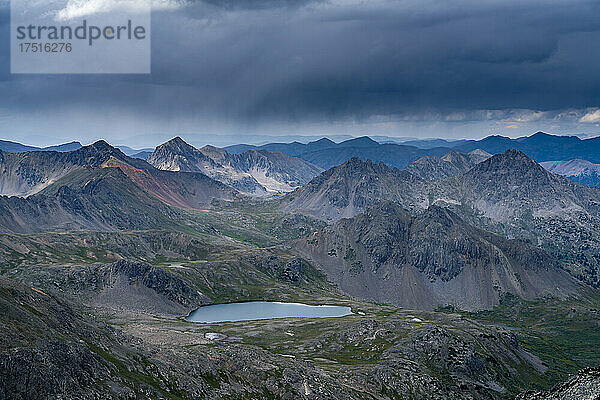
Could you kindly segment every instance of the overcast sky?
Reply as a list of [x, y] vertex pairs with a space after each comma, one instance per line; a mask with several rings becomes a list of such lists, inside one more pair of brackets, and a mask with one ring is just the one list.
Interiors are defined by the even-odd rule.
[[[114, 143], [140, 147], [154, 145], [177, 134], [198, 145], [266, 141], [265, 136], [378, 135], [409, 137], [481, 138], [493, 133], [516, 137], [542, 130], [558, 134], [600, 135], [600, 2], [579, 0], [553, 1], [504, 0], [492, 1], [408, 0], [340, 0], [320, 1], [298, 0], [157, 0], [152, 21], [152, 75], [78, 75], [10, 75], [9, 33], [10, 11], [6, 0], [0, 2], [0, 137], [44, 145], [75, 139], [87, 143], [101, 137]], [[73, 0], [64, 13], [95, 12], [124, 0]]]

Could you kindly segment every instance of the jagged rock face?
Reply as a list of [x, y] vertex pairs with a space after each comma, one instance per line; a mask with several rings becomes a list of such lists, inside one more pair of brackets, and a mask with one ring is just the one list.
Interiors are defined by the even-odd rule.
[[340, 166], [330, 169], [314, 179], [307, 185], [286, 196], [281, 203], [284, 210], [301, 212], [325, 220], [334, 220], [351, 217], [382, 201], [388, 200], [400, 202], [406, 206], [415, 206], [414, 202], [427, 202], [427, 181], [437, 180], [458, 175], [467, 171], [489, 156], [486, 152], [476, 151], [469, 154], [450, 152], [442, 158], [432, 157], [424, 157], [401, 170], [390, 168], [383, 163], [376, 164], [370, 161], [364, 162], [357, 158], [353, 158]]
[[[340, 166], [327, 171], [302, 188], [287, 196], [284, 202], [285, 209], [303, 212], [322, 218], [338, 219], [342, 217], [350, 217], [364, 211], [365, 207], [383, 200], [395, 201], [410, 209], [427, 208], [430, 204], [465, 205], [495, 221], [506, 223], [523, 214], [528, 214], [533, 217], [558, 216], [568, 218], [570, 214], [579, 212], [596, 215], [600, 213], [600, 191], [575, 184], [567, 179], [549, 172], [519, 151], [510, 150], [502, 154], [492, 157], [482, 162], [473, 163], [487, 156], [483, 154], [472, 155], [473, 162], [469, 163], [458, 153], [449, 153], [444, 161], [427, 158], [402, 171], [389, 169], [383, 164], [375, 164], [354, 159]], [[452, 178], [426, 182], [437, 175], [453, 174], [458, 170], [457, 164], [468, 172]], [[444, 167], [433, 167], [438, 170], [430, 173], [424, 165], [433, 165]]]
[[517, 400], [596, 400], [600, 399], [600, 367], [588, 368], [581, 371], [576, 375], [572, 377], [567, 381], [560, 384], [551, 390], [544, 392], [529, 392], [517, 396]]
[[594, 164], [586, 160], [578, 159], [566, 161], [549, 161], [540, 163], [543, 167], [552, 172], [566, 177], [575, 182], [583, 184], [587, 186], [596, 187], [600, 186], [600, 164]]
[[429, 309], [448, 304], [465, 309], [482, 309], [494, 307], [504, 293], [512, 293], [528, 300], [544, 295], [564, 296], [576, 292], [579, 286], [560, 266], [558, 262], [543, 251], [521, 241], [510, 241], [468, 225], [452, 212], [433, 205], [420, 216], [412, 216], [397, 205], [387, 201], [351, 219], [344, 219], [329, 227], [295, 243], [296, 252], [314, 262], [343, 290], [352, 295], [410, 308]]
[[548, 172], [542, 167], [517, 150], [509, 150], [501, 155], [495, 156], [479, 164], [464, 175], [448, 181], [441, 188], [446, 196], [453, 197], [457, 202], [469, 204], [496, 221], [503, 222], [525, 213], [529, 213], [534, 217], [554, 216], [565, 217], [578, 212], [598, 214], [600, 210], [600, 191], [577, 185], [565, 178]]
[[442, 181], [432, 182], [427, 192], [420, 195], [424, 204], [437, 203], [448, 207], [473, 224], [506, 236], [525, 238], [555, 254], [572, 274], [591, 285], [600, 285], [600, 237], [597, 232], [600, 225], [600, 190], [575, 183], [564, 177], [551, 173], [517, 150], [510, 150], [479, 164], [463, 175]]
[[210, 177], [226, 184], [244, 193], [260, 196], [268, 195], [270, 193], [288, 192], [308, 182], [323, 170], [300, 159], [287, 156], [281, 153], [251, 150], [241, 154], [230, 154], [224, 150], [211, 146], [206, 146], [198, 150], [178, 137], [158, 147], [148, 159], [148, 162], [157, 168], [164, 170], [177, 171], [200, 172]]

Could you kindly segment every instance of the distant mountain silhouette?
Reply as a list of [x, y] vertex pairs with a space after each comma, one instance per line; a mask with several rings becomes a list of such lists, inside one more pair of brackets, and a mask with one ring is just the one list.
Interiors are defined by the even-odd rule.
[[276, 143], [259, 146], [252, 146], [244, 145], [227, 147], [226, 150], [233, 153], [252, 149], [281, 152], [290, 156], [298, 157], [324, 169], [328, 169], [342, 164], [355, 157], [363, 161], [371, 160], [375, 163], [382, 162], [392, 168], [405, 168], [408, 164], [426, 156], [433, 156], [440, 157], [449, 152], [451, 148], [445, 147], [436, 147], [429, 149], [422, 149], [417, 147], [391, 143], [380, 144], [368, 137], [361, 137], [337, 143], [327, 139], [323, 139], [305, 144], [295, 142], [287, 144], [283, 143]]
[[338, 143], [325, 139], [304, 144], [298, 142], [288, 143], [273, 143], [260, 146], [240, 145], [225, 147], [228, 152], [237, 153], [253, 149], [282, 152], [288, 155], [298, 157], [326, 169], [339, 165], [353, 157], [357, 157], [364, 161], [369, 159], [374, 162], [383, 162], [390, 167], [403, 168], [410, 163], [424, 156], [433, 156], [440, 157], [445, 154], [451, 149], [464, 153], [468, 153], [477, 149], [483, 150], [493, 155], [502, 153], [510, 149], [515, 149], [521, 151], [536, 162], [581, 159], [600, 164], [600, 138], [582, 139], [575, 136], [565, 136], [553, 135], [542, 132], [538, 132], [532, 135], [514, 139], [498, 135], [489, 136], [480, 140], [453, 140], [435, 139], [413, 140], [397, 143], [379, 143], [368, 137], [357, 138]]
[[81, 143], [75, 141], [59, 145], [45, 147], [43, 148], [32, 146], [28, 146], [17, 142], [2, 140], [0, 140], [0, 151], [18, 153], [34, 151], [48, 151], [67, 152], [71, 151], [76, 150], [82, 147]]
[[553, 135], [541, 132], [538, 132], [530, 136], [513, 139], [502, 136], [490, 136], [480, 140], [470, 140], [453, 147], [460, 152], [469, 152], [476, 149], [481, 149], [493, 154], [498, 154], [504, 152], [509, 149], [515, 149], [524, 153], [529, 157], [538, 162], [562, 160], [583, 159], [595, 163], [600, 163], [600, 137], [588, 139], [581, 139], [575, 136], [563, 136]]
[[575, 182], [581, 183], [587, 186], [591, 186], [600, 187], [600, 164], [595, 164], [586, 160], [578, 159], [572, 159], [574, 160], [562, 161], [552, 161], [542, 162], [541, 165], [548, 170], [557, 174], [567, 177]]

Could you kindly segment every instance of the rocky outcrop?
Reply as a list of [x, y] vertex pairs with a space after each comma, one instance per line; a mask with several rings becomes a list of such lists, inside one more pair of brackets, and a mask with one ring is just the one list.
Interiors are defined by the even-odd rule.
[[111, 264], [96, 264], [88, 266], [54, 267], [46, 267], [42, 268], [32, 267], [23, 272], [23, 279], [33, 286], [46, 287], [50, 281], [55, 283], [50, 286], [58, 290], [78, 297], [91, 305], [103, 307], [115, 310], [139, 312], [157, 315], [185, 315], [198, 306], [211, 303], [205, 295], [198, 291], [190, 281], [168, 270], [139, 261], [121, 260]]
[[517, 400], [596, 400], [600, 399], [600, 368], [588, 368], [583, 370], [563, 383], [558, 385], [549, 391], [539, 392], [528, 392], [517, 396]]
[[296, 257], [287, 262], [276, 256], [269, 256], [262, 260], [259, 268], [274, 277], [288, 283], [298, 283], [302, 281], [306, 281], [305, 272], [308, 267], [303, 259]]
[[563, 297], [577, 292], [580, 286], [560, 266], [559, 262], [541, 250], [522, 241], [509, 240], [470, 226], [454, 213], [436, 206], [431, 207], [421, 215], [413, 216], [394, 203], [384, 202], [351, 219], [343, 219], [335, 224], [296, 242], [294, 247], [298, 254], [311, 260], [345, 291], [352, 295], [409, 308], [431, 309], [441, 305], [451, 305], [467, 310], [493, 308], [504, 294], [510, 293], [526, 299], [533, 299], [548, 295]]

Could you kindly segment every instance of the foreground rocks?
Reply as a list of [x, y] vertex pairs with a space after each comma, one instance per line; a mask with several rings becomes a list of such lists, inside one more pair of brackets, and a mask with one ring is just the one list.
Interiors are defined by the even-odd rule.
[[600, 367], [585, 369], [565, 382], [546, 392], [530, 392], [517, 397], [518, 400], [596, 400], [600, 399]]

